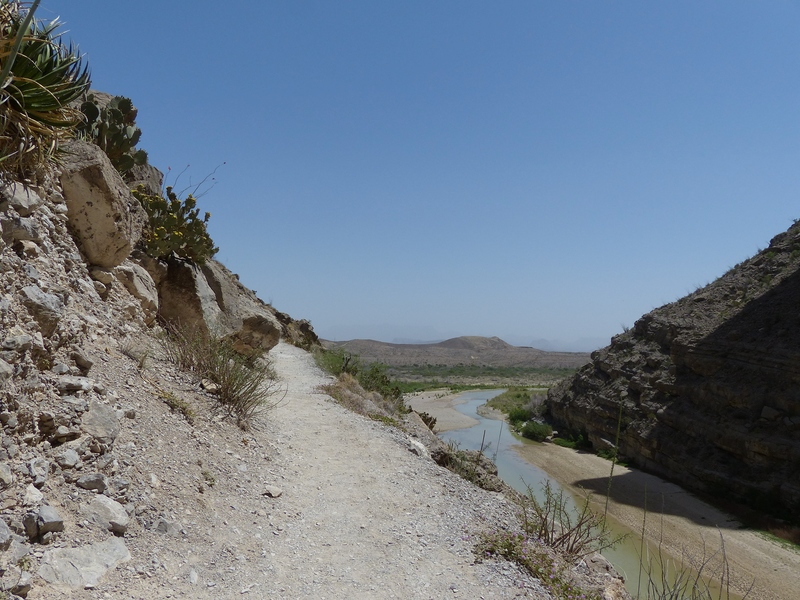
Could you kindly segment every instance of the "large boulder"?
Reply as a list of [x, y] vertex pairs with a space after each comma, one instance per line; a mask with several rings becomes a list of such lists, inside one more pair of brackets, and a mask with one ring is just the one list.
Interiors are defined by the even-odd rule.
[[94, 144], [76, 140], [64, 145], [64, 165], [61, 176], [61, 183], [68, 210], [69, 223], [74, 236], [89, 263], [107, 268], [118, 266], [128, 257], [141, 236], [143, 228], [147, 221], [146, 214], [104, 152]]
[[203, 265], [202, 270], [209, 285], [214, 292], [218, 303], [222, 311], [221, 324], [223, 332], [229, 336], [238, 352], [246, 353], [262, 351], [270, 351], [281, 339], [282, 327], [273, 309], [258, 298], [254, 292], [240, 283], [238, 277], [217, 261], [209, 260]]
[[272, 309], [258, 298], [255, 293], [239, 283], [237, 277], [216, 261], [209, 261], [201, 267], [187, 261], [172, 257], [168, 262], [167, 272], [159, 284], [159, 314], [166, 321], [179, 326], [198, 330], [203, 334], [211, 333], [229, 338], [237, 351], [244, 354], [268, 351], [276, 345], [281, 336], [282, 328]]
[[188, 261], [173, 257], [168, 262], [167, 272], [159, 285], [159, 314], [167, 322], [175, 326], [199, 330], [202, 334], [218, 333], [221, 325], [221, 312], [216, 296], [207, 281], [201, 268]]

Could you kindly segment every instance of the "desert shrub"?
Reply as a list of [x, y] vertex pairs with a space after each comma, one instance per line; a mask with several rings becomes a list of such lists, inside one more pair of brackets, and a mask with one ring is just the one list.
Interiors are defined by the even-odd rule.
[[599, 593], [587, 591], [572, 582], [569, 567], [544, 546], [541, 541], [524, 533], [501, 530], [481, 534], [475, 548], [475, 553], [478, 559], [500, 557], [516, 563], [537, 578], [553, 598], [561, 600], [602, 600]]
[[420, 418], [433, 433], [435, 430], [437, 419], [428, 413], [423, 411], [417, 413]]
[[103, 107], [94, 95], [90, 94], [80, 107], [85, 120], [77, 130], [104, 151], [118, 172], [124, 173], [136, 165], [147, 164], [147, 153], [143, 150], [136, 150], [136, 145], [141, 136], [141, 129], [136, 126], [135, 121], [138, 112], [129, 98], [118, 96], [113, 97]]
[[[371, 417], [379, 414], [386, 418], [408, 413], [410, 410], [403, 401], [403, 393], [400, 388], [388, 375], [386, 366], [379, 363], [373, 363], [367, 367], [363, 367], [359, 356], [340, 348], [329, 349], [315, 348], [314, 357], [319, 367], [337, 377], [341, 385], [326, 386], [325, 391], [352, 410]], [[362, 401], [349, 398], [342, 400], [341, 384], [348, 390], [346, 395], [361, 395]], [[375, 409], [369, 408], [371, 404]]]
[[601, 551], [616, 544], [620, 539], [612, 539], [605, 527], [605, 522], [590, 509], [591, 496], [587, 494], [580, 506], [574, 509], [570, 506], [569, 497], [564, 494], [563, 490], [554, 491], [548, 479], [542, 486], [543, 500], [539, 500], [533, 490], [529, 486], [526, 494], [519, 498], [519, 512], [523, 531], [526, 535], [539, 540], [545, 545], [554, 549], [567, 556], [578, 557]]
[[396, 402], [400, 402], [402, 398], [402, 391], [389, 377], [386, 370], [386, 366], [378, 363], [373, 363], [368, 368], [360, 370], [357, 375], [359, 382], [366, 390], [378, 392], [388, 400]]
[[160, 396], [172, 411], [182, 414], [189, 424], [193, 424], [196, 415], [193, 409], [189, 403], [175, 395], [174, 393], [168, 391], [166, 392], [161, 392]]
[[522, 436], [528, 439], [540, 442], [544, 441], [549, 436], [552, 434], [552, 426], [534, 421], [529, 421], [522, 427], [521, 432]]
[[490, 491], [500, 491], [504, 489], [502, 481], [497, 475], [497, 466], [483, 453], [489, 449], [490, 444], [482, 444], [479, 451], [467, 450], [461, 450], [457, 442], [450, 440], [443, 451], [438, 452], [433, 458], [437, 463], [477, 486]]
[[64, 45], [56, 32], [61, 24], [57, 21], [46, 23], [33, 19], [38, 0], [26, 11], [21, 1], [5, 0], [0, 3], [0, 130], [0, 178], [37, 179], [47, 168], [50, 160], [55, 158], [60, 142], [74, 137], [74, 131], [81, 120], [81, 112], [68, 106], [89, 88], [90, 80], [88, 69], [75, 47]]
[[236, 352], [228, 339], [214, 334], [207, 334], [197, 329], [186, 327], [170, 326], [167, 333], [162, 339], [162, 347], [166, 358], [183, 369], [194, 374], [200, 380], [206, 379], [215, 384], [212, 388], [218, 404], [228, 415], [236, 418], [239, 426], [246, 430], [258, 414], [278, 404], [284, 392], [267, 358], [260, 355], [244, 356]]
[[557, 437], [553, 439], [553, 443], [560, 446], [572, 449], [581, 449], [586, 450], [592, 448], [591, 442], [589, 442], [583, 434], [578, 434], [577, 436]]
[[508, 421], [512, 426], [517, 427], [521, 424], [531, 419], [531, 413], [524, 407], [515, 406], [509, 409], [508, 414]]
[[174, 253], [181, 258], [185, 258], [197, 264], [202, 264], [213, 256], [218, 250], [207, 231], [207, 223], [211, 215], [207, 211], [203, 219], [199, 219], [199, 210], [196, 206], [196, 199], [190, 194], [183, 201], [174, 193], [172, 187], [166, 187], [166, 197], [146, 193], [142, 185], [131, 192], [141, 203], [148, 215], [148, 227], [144, 237], [145, 252], [155, 258], [165, 258]]
[[356, 376], [361, 368], [360, 358], [342, 348], [336, 348], [330, 349], [318, 348], [314, 353], [315, 360], [319, 367], [328, 373], [337, 377], [344, 373]]

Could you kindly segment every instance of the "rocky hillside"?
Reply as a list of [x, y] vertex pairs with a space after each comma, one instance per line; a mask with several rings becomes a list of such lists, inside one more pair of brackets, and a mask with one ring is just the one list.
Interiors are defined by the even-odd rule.
[[359, 355], [365, 362], [381, 362], [390, 366], [416, 365], [471, 365], [497, 367], [566, 368], [577, 368], [589, 361], [589, 353], [549, 352], [527, 347], [513, 346], [496, 337], [464, 336], [436, 343], [422, 344], [400, 344], [388, 343], [371, 340], [353, 340], [341, 342], [324, 341], [326, 347], [340, 347]]
[[733, 499], [800, 523], [800, 310], [800, 223], [771, 240], [770, 246], [705, 287], [641, 317], [632, 329], [613, 338], [610, 346], [593, 353], [591, 363], [550, 391], [548, 400], [551, 417], [560, 426], [585, 435], [598, 450], [614, 442], [619, 424], [619, 451], [628, 461], [693, 489]]
[[[201, 267], [177, 258], [158, 261], [137, 250], [145, 222], [142, 208], [103, 151], [89, 143], [75, 141], [66, 145], [62, 168], [35, 187], [12, 183], [0, 188], [0, 591], [25, 596], [35, 581], [92, 587], [104, 570], [131, 557], [123, 538], [128, 531], [165, 523], [167, 504], [160, 503], [154, 514], [144, 514], [156, 506], [147, 500], [164, 471], [145, 484], [138, 458], [143, 447], [160, 444], [185, 429], [180, 447], [192, 449], [192, 429], [180, 418], [170, 425], [172, 433], [140, 430], [155, 417], [160, 423], [169, 412], [164, 398], [192, 407], [191, 396], [202, 402], [203, 392], [175, 370], [151, 373], [154, 383], [139, 373], [154, 352], [156, 318], [226, 336], [239, 351], [268, 351], [282, 339], [304, 347], [317, 342], [309, 323], [295, 320], [263, 303], [220, 263], [210, 260]], [[147, 185], [159, 189], [161, 174], [149, 167], [138, 172]], [[203, 487], [203, 478], [183, 465], [189, 488]], [[52, 545], [65, 550], [42, 553], [39, 549]], [[128, 439], [123, 449], [117, 439], [127, 431]], [[199, 446], [188, 454], [201, 461]], [[76, 547], [73, 557], [66, 548]]]

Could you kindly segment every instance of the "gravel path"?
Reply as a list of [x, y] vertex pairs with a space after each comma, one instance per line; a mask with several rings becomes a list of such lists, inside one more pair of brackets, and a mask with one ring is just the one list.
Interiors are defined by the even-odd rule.
[[[432, 462], [404, 432], [345, 410], [317, 388], [331, 380], [317, 368], [308, 352], [282, 343], [269, 352], [287, 395], [246, 434], [225, 418], [211, 416], [212, 401], [189, 378], [169, 365], [155, 361], [140, 375], [134, 362], [111, 351], [104, 365], [104, 384], [120, 391], [137, 416], [123, 420], [115, 446], [121, 472], [132, 483], [127, 497], [135, 517], [122, 539], [131, 556], [86, 589], [51, 585], [37, 579], [28, 599], [94, 600], [183, 598], [195, 600], [246, 598], [343, 600], [396, 598], [411, 599], [550, 598], [537, 581], [506, 561], [474, 562], [473, 547], [476, 532], [514, 523], [514, 507], [501, 495], [480, 490]], [[80, 521], [81, 507], [93, 501], [93, 493], [68, 486], [48, 484], [43, 491], [65, 517], [67, 534], [53, 545], [64, 550], [108, 541], [108, 532]], [[158, 398], [166, 391], [190, 403], [199, 416], [192, 425]]]
[[266, 592], [269, 597], [304, 598], [481, 598], [548, 597], [535, 582], [507, 563], [474, 563], [471, 536], [491, 523], [509, 523], [514, 510], [500, 495], [480, 490], [438, 466], [429, 459], [411, 452], [412, 445], [401, 432], [348, 411], [316, 390], [326, 379], [307, 353], [283, 343], [271, 353], [280, 376], [289, 384], [286, 400], [270, 417], [270, 428], [279, 452], [284, 494], [276, 503], [282, 509], [274, 514], [269, 533]]

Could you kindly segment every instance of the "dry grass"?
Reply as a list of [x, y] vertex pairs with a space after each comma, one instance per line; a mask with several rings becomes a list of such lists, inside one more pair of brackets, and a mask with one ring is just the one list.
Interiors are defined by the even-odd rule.
[[285, 390], [278, 380], [269, 360], [263, 355], [243, 356], [235, 351], [231, 343], [224, 337], [206, 334], [200, 330], [186, 327], [171, 326], [161, 341], [162, 350], [166, 359], [196, 376], [198, 380], [207, 379], [216, 384], [215, 397], [218, 405], [225, 413], [235, 418], [242, 429], [249, 429], [256, 417], [279, 403], [285, 395]]

